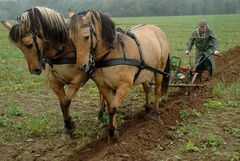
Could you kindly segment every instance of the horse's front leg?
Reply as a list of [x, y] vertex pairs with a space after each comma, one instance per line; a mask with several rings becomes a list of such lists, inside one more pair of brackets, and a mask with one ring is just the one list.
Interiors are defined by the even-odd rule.
[[63, 135], [64, 139], [66, 138], [70, 138], [70, 136], [75, 129], [75, 125], [71, 118], [69, 110], [69, 107], [71, 103], [72, 98], [76, 93], [79, 88], [79, 86], [76, 86], [70, 85], [68, 89], [67, 94], [65, 93], [64, 86], [66, 84], [61, 83], [57, 81], [50, 81], [49, 79], [49, 83], [50, 87], [54, 92], [57, 96], [59, 100], [61, 109], [63, 114], [64, 122], [64, 130], [65, 128]]
[[110, 139], [114, 140], [115, 142], [118, 139], [119, 135], [118, 131], [117, 130], [116, 113], [117, 108], [119, 108], [123, 101], [126, 97], [128, 93], [131, 86], [131, 84], [126, 83], [121, 85], [120, 85], [116, 91], [116, 92], [115, 96], [113, 100], [108, 108], [109, 116], [109, 133]]
[[105, 99], [101, 93], [100, 94], [100, 105], [101, 105], [100, 109], [98, 113], [98, 120], [102, 120], [103, 114], [104, 116], [105, 109], [107, 105], [107, 103]]
[[67, 89], [66, 94], [64, 98], [63, 102], [60, 103], [63, 114], [65, 126], [64, 125], [65, 129], [65, 134], [68, 136], [70, 136], [74, 131], [76, 127], [74, 120], [73, 122], [72, 120], [69, 109], [70, 105], [72, 101], [72, 99], [76, 94], [80, 87], [80, 85], [76, 84], [70, 84]]

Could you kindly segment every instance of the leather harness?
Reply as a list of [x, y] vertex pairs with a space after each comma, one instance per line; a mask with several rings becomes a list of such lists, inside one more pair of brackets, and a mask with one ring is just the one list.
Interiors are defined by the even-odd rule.
[[[135, 34], [129, 31], [124, 31], [120, 29], [118, 29], [116, 33], [118, 42], [121, 46], [123, 53], [123, 58], [107, 59], [106, 58], [108, 55], [114, 48], [108, 50], [104, 56], [99, 60], [98, 59], [95, 63], [94, 57], [95, 59], [95, 53], [92, 52], [91, 51], [93, 51], [95, 52], [96, 47], [96, 45], [94, 49], [90, 49], [90, 61], [89, 63], [91, 63], [90, 66], [89, 71], [87, 71], [90, 77], [91, 77], [94, 72], [96, 68], [100, 68], [113, 66], [120, 65], [127, 65], [134, 66], [138, 67], [139, 71], [135, 74], [134, 78], [134, 82], [136, 80], [140, 73], [142, 69], [146, 69], [152, 71], [152, 72], [161, 74], [166, 76], [169, 77], [169, 73], [164, 72], [146, 64], [143, 57], [143, 54], [140, 43], [136, 37]], [[134, 40], [138, 47], [140, 58], [140, 60], [134, 59], [130, 59], [126, 57], [126, 49], [124, 41], [123, 41], [118, 32], [125, 34]], [[90, 26], [90, 31], [93, 31], [92, 27]], [[91, 33], [91, 39], [93, 35], [96, 35]], [[91, 42], [91, 46], [93, 46], [92, 43], [92, 39]]]

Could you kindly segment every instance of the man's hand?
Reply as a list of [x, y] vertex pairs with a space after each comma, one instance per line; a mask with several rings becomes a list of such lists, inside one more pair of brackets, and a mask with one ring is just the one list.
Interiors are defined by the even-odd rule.
[[186, 55], [189, 55], [191, 53], [189, 51], [185, 51]]
[[219, 51], [214, 51], [214, 55], [217, 56], [219, 55]]

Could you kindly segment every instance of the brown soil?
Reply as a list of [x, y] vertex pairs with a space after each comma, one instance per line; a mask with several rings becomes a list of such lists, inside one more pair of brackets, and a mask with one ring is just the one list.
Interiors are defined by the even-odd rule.
[[191, 96], [186, 96], [182, 89], [170, 95], [168, 100], [161, 108], [161, 115], [157, 117], [155, 116], [148, 117], [143, 111], [130, 118], [126, 118], [125, 123], [119, 128], [120, 136], [118, 143], [108, 143], [106, 136], [98, 140], [94, 140], [89, 144], [82, 148], [75, 151], [72, 156], [68, 158], [68, 161], [84, 161], [88, 160], [95, 161], [103, 160], [108, 161], [115, 160], [113, 161], [134, 160], [151, 160], [144, 153], [144, 151], [151, 150], [156, 146], [156, 142], [160, 140], [173, 140], [173, 141], [177, 139], [174, 134], [174, 133], [169, 130], [171, 126], [177, 125], [175, 121], [179, 119], [179, 113], [182, 107], [194, 108], [200, 111], [204, 110], [203, 106], [203, 102], [211, 96], [210, 92], [212, 87], [217, 83], [215, 82], [221, 81], [228, 84], [239, 78], [240, 62], [240, 45], [232, 49], [223, 53], [221, 57], [215, 57], [217, 70], [214, 75], [212, 80], [206, 82], [204, 87], [199, 88], [192, 91]]

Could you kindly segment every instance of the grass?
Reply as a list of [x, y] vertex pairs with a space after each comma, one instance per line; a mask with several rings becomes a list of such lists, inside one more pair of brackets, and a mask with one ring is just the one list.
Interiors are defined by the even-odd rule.
[[[49, 140], [53, 136], [58, 137], [63, 129], [63, 120], [57, 97], [48, 87], [44, 74], [37, 76], [30, 75], [24, 56], [19, 49], [9, 42], [8, 37], [8, 31], [0, 24], [0, 145], [10, 145], [12, 149], [17, 146], [16, 142], [19, 142], [19, 148], [24, 140], [30, 137], [40, 141], [42, 137]], [[220, 51], [226, 50], [239, 44], [240, 32], [238, 28], [240, 24], [240, 14], [236, 15], [220, 15], [198, 16], [151, 17], [123, 18], [113, 18], [118, 27], [126, 28], [138, 24], [154, 24], [160, 26], [167, 34], [172, 55], [177, 55], [183, 58], [187, 62], [187, 58], [183, 57], [183, 53], [186, 47], [186, 43], [191, 33], [200, 19], [207, 19], [210, 26], [215, 32], [220, 42]], [[105, 124], [100, 124], [96, 124], [97, 112], [99, 108], [99, 98], [98, 91], [92, 81], [89, 81], [77, 94], [71, 105], [72, 118], [76, 122], [77, 126], [75, 133], [79, 148], [87, 143], [91, 138], [98, 137], [103, 133]], [[222, 84], [216, 86], [213, 93], [214, 99], [206, 101], [207, 110], [213, 110], [220, 109], [220, 111], [227, 110], [232, 110], [240, 114], [239, 104], [240, 96], [240, 84], [239, 81], [229, 86]], [[144, 100], [144, 96], [141, 85], [133, 88], [130, 92], [128, 98], [124, 103], [123, 107], [118, 111], [117, 120], [119, 124], [124, 122], [124, 116], [133, 114], [143, 109]], [[198, 129], [196, 129], [199, 125], [186, 123], [174, 128], [179, 138], [186, 137], [194, 143], [192, 146], [189, 142], [189, 148], [196, 146], [200, 150], [204, 150], [202, 145], [199, 140], [202, 136]], [[190, 117], [203, 117], [199, 111], [193, 109], [192, 111], [183, 110], [180, 115], [184, 121]], [[226, 133], [235, 138], [239, 138], [239, 127], [231, 125]], [[231, 154], [231, 158], [239, 158], [239, 151], [234, 150]], [[104, 122], [106, 123], [109, 119], [107, 115], [104, 115]], [[208, 127], [210, 123], [202, 123], [202, 126]], [[176, 155], [176, 158], [185, 158], [180, 155]], [[161, 151], [163, 147], [159, 146], [157, 151]], [[185, 149], [186, 141], [182, 148]], [[224, 95], [220, 93], [224, 91]]]
[[210, 99], [207, 101], [208, 102], [203, 105], [208, 108], [219, 109], [223, 109], [224, 107], [223, 103], [221, 101], [217, 100]]
[[212, 133], [209, 133], [207, 136], [207, 144], [211, 146], [212, 148], [216, 148], [222, 144], [222, 142], [223, 142], [221, 137]]
[[219, 40], [219, 50], [224, 51], [235, 46], [237, 44], [239, 44], [239, 40], [235, 38], [240, 36], [240, 32], [238, 31], [237, 24], [239, 24], [240, 19], [238, 15], [206, 15], [202, 16], [189, 16], [157, 17], [151, 17], [125, 18], [115, 18], [116, 22], [121, 25], [119, 26], [124, 28], [138, 24], [154, 24], [159, 26], [166, 32], [170, 45], [172, 55], [181, 55], [186, 49], [186, 44], [191, 33], [195, 28], [198, 22], [203, 18], [207, 20], [209, 25], [211, 29], [213, 29]]
[[188, 152], [198, 152], [199, 150], [199, 148], [193, 144], [191, 140], [189, 140], [186, 145], [185, 147]]
[[185, 118], [189, 116], [190, 115], [188, 111], [184, 110], [183, 110], [181, 111], [180, 112], [180, 116], [181, 118]]
[[24, 116], [25, 114], [25, 112], [19, 107], [15, 105], [11, 105], [9, 106], [4, 109], [4, 113], [8, 116]]

